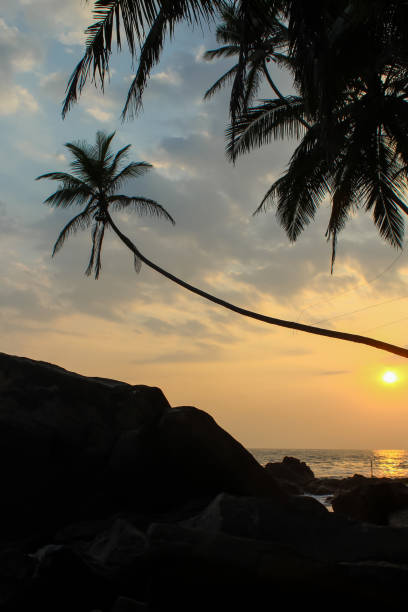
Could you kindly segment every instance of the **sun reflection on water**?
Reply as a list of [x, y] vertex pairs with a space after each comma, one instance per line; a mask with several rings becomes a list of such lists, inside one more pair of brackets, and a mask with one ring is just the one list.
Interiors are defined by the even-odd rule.
[[373, 450], [373, 475], [379, 477], [383, 476], [386, 477], [407, 477], [407, 456], [406, 451], [400, 450]]
[[372, 476], [377, 477], [397, 477], [408, 478], [408, 450], [358, 450], [336, 449], [277, 449], [266, 448], [250, 450], [262, 466], [269, 462], [281, 462], [284, 456], [290, 456], [295, 457], [309, 465], [317, 477], [325, 477], [344, 478], [358, 474], [368, 477]]

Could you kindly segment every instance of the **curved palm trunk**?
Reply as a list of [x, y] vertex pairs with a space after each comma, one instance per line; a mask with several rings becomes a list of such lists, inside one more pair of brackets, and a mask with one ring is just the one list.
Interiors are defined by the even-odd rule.
[[408, 358], [408, 350], [404, 348], [368, 337], [321, 328], [267, 316], [236, 306], [201, 290], [187, 283], [163, 269], [159, 266], [145, 257], [130, 240], [129, 238], [122, 233], [112, 220], [111, 216], [107, 213], [108, 221], [113, 230], [119, 238], [141, 261], [154, 270], [185, 289], [225, 308], [244, 316], [270, 324], [296, 330], [318, 335], [362, 344], [407, 358]]

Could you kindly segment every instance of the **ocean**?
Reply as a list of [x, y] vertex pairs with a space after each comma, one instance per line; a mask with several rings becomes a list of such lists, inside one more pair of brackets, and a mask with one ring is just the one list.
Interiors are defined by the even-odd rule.
[[304, 462], [312, 469], [316, 477], [335, 477], [340, 478], [352, 476], [357, 473], [367, 477], [372, 476], [377, 477], [408, 477], [408, 450], [356, 450], [338, 449], [281, 449], [259, 448], [249, 450], [261, 465], [271, 462], [280, 462], [286, 456], [295, 457]]

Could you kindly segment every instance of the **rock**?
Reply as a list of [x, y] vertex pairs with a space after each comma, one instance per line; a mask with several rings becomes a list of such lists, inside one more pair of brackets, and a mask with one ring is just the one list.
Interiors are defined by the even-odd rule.
[[[408, 571], [406, 566], [373, 560], [338, 562], [314, 559], [301, 553], [297, 548], [276, 540], [243, 538], [218, 531], [210, 531], [173, 525], [153, 524], [148, 532], [152, 559], [152, 587], [148, 601], [149, 609], [160, 611], [176, 609], [180, 612], [195, 610], [206, 612], [211, 609], [244, 611], [260, 609], [273, 599], [274, 605], [283, 605], [295, 608], [304, 604], [305, 600], [314, 601], [335, 600], [335, 607], [355, 605], [362, 606], [366, 603], [388, 605], [391, 601], [402, 605], [406, 599], [406, 582]], [[264, 499], [262, 503], [271, 503]]]
[[47, 546], [36, 554], [39, 561], [34, 578], [29, 598], [27, 598], [25, 609], [41, 610], [43, 612], [70, 612], [74, 610], [80, 612], [88, 612], [93, 609], [104, 609], [111, 607], [116, 596], [114, 587], [111, 583], [107, 574], [102, 566], [88, 561], [82, 556], [67, 546]]
[[369, 480], [373, 483], [373, 479], [369, 479], [366, 477], [355, 473], [352, 477], [342, 478], [315, 478], [307, 483], [305, 486], [305, 492], [316, 495], [333, 494], [339, 491], [348, 490]]
[[338, 491], [341, 487], [342, 479], [330, 478], [316, 478], [308, 482], [305, 486], [305, 492], [315, 495], [331, 495]]
[[408, 527], [408, 508], [404, 508], [406, 509], [396, 511], [389, 514], [388, 521], [389, 525], [395, 527]]
[[233, 536], [223, 533], [166, 524], [153, 524], [148, 531], [152, 562], [152, 584], [148, 601], [152, 610], [204, 611], [213, 610], [255, 610], [273, 597], [274, 602], [284, 603], [290, 592], [290, 601], [300, 602], [306, 590], [310, 597], [315, 584], [320, 589], [329, 584], [331, 565], [306, 558], [285, 545]]
[[13, 524], [20, 533], [23, 525], [30, 530], [71, 520], [87, 511], [91, 512], [113, 501], [108, 485], [110, 479], [106, 469], [114, 442], [125, 430], [152, 427], [170, 407], [162, 392], [156, 388], [129, 385], [116, 381], [81, 376], [47, 363], [0, 354], [0, 463], [8, 468], [2, 470], [2, 502], [0, 514], [8, 524], [8, 533]]
[[122, 568], [133, 564], [134, 560], [138, 560], [146, 549], [146, 536], [123, 518], [117, 518], [108, 530], [98, 535], [89, 546], [86, 551], [89, 556], [97, 562], [106, 566], [118, 567]]
[[50, 364], [0, 353], [0, 460], [2, 467], [2, 502], [0, 510], [0, 540], [33, 535], [46, 544], [55, 531], [70, 523], [107, 517], [118, 512], [154, 513], [175, 508], [194, 499], [210, 498], [222, 491], [243, 495], [284, 496], [280, 488], [248, 451], [218, 425], [208, 414], [193, 407], [171, 408], [160, 389], [138, 385], [134, 386], [115, 380], [79, 375]]
[[325, 563], [338, 562], [347, 562], [351, 563], [369, 560], [384, 561], [395, 563], [408, 563], [408, 529], [401, 529], [367, 525], [330, 512], [321, 504], [312, 498], [305, 497], [291, 498], [284, 503], [271, 499], [236, 497], [221, 493], [201, 514], [181, 524], [186, 527], [200, 530], [209, 534], [221, 532], [236, 537], [243, 537], [266, 542], [272, 542], [288, 547], [301, 556]]
[[134, 600], [127, 597], [119, 597], [116, 601], [112, 609], [112, 612], [141, 612], [149, 610], [145, 603]]
[[0, 551], [0, 609], [19, 609], [23, 604], [31, 585], [33, 576], [37, 565], [36, 560], [18, 549], [8, 549], [6, 548]]
[[314, 473], [306, 463], [301, 461], [297, 458], [285, 456], [282, 462], [271, 462], [266, 464], [264, 469], [278, 481], [289, 493], [296, 494], [302, 493], [305, 487], [305, 485], [314, 479]]
[[36, 557], [42, 560], [50, 554], [69, 549], [86, 567], [90, 568], [109, 583], [112, 593], [123, 594], [136, 599], [143, 599], [146, 594], [146, 586], [148, 582], [149, 565], [146, 561], [147, 555], [147, 542], [145, 534], [132, 524], [132, 517], [122, 516], [115, 516], [103, 521], [87, 522], [71, 525], [58, 532], [55, 539], [60, 544], [48, 546], [36, 552]]
[[338, 493], [332, 500], [332, 505], [334, 512], [359, 520], [387, 526], [390, 514], [403, 509], [408, 508], [408, 488], [403, 484], [398, 482], [386, 481], [381, 482], [375, 481], [371, 483], [369, 479], [365, 479], [363, 483], [355, 486], [350, 490]]
[[217, 424], [208, 413], [190, 406], [180, 406], [163, 415], [158, 428], [158, 439], [163, 459], [161, 465], [164, 483], [168, 483], [165, 494], [170, 497], [174, 495], [178, 498], [192, 498], [205, 495], [213, 496], [222, 491], [234, 494], [286, 498], [284, 492], [244, 447]]

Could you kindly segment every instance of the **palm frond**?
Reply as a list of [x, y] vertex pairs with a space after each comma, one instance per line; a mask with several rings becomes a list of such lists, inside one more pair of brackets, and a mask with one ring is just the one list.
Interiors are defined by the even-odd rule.
[[394, 247], [398, 248], [402, 248], [404, 235], [404, 221], [400, 213], [401, 205], [400, 207], [401, 200], [389, 186], [383, 185], [380, 193], [372, 193], [367, 203], [367, 211], [373, 206], [373, 218], [381, 236]]
[[166, 32], [168, 27], [169, 20], [166, 6], [162, 6], [146, 38], [140, 53], [138, 68], [135, 76], [128, 91], [127, 98], [122, 113], [122, 120], [124, 120], [127, 116], [131, 118], [136, 115], [141, 108], [143, 95], [149, 75], [152, 69], [159, 61], [165, 41]]
[[117, 175], [112, 177], [109, 185], [109, 189], [110, 193], [113, 189], [119, 189], [123, 183], [130, 178], [134, 178], [145, 175], [153, 166], [146, 162], [132, 162], [120, 171]]
[[204, 100], [208, 100], [224, 86], [232, 80], [235, 76], [238, 66], [236, 65], [230, 69], [215, 82], [206, 92], [204, 96]]
[[134, 255], [134, 262], [133, 260], [135, 272], [138, 274], [140, 273], [142, 265], [142, 263], [139, 257], [135, 254]]
[[386, 133], [395, 150], [396, 153], [401, 162], [401, 168], [396, 171], [400, 172], [402, 166], [408, 167], [408, 142], [407, 138], [408, 130], [408, 102], [396, 96], [391, 95], [386, 97], [384, 104], [384, 117], [383, 126]]
[[111, 142], [115, 135], [115, 132], [108, 135], [102, 131], [98, 131], [96, 135], [96, 142], [95, 146], [96, 146], [95, 156], [100, 162], [104, 162], [105, 165], [111, 160], [112, 156], [109, 152]]
[[344, 228], [349, 217], [350, 213], [354, 206], [355, 187], [351, 182], [348, 184], [342, 184], [333, 192], [332, 201], [331, 213], [326, 233], [327, 240], [332, 242], [331, 269], [331, 273], [333, 273], [336, 256], [336, 252], [338, 235]]
[[62, 187], [55, 192], [46, 199], [44, 203], [49, 205], [53, 207], [66, 208], [72, 205], [83, 205], [90, 196], [90, 191], [79, 187], [74, 185], [73, 187]]
[[305, 136], [293, 154], [287, 171], [282, 177], [275, 181], [266, 194], [254, 214], [265, 211], [272, 205], [276, 205], [276, 213], [280, 223], [285, 230], [290, 240], [295, 241], [303, 230], [314, 218], [317, 208], [329, 191], [328, 179], [329, 175], [327, 164], [322, 152], [322, 144], [316, 136], [316, 130], [312, 129]]
[[240, 155], [248, 152], [254, 148], [260, 147], [278, 138], [293, 137], [298, 138], [305, 132], [305, 128], [301, 121], [304, 114], [303, 102], [299, 97], [291, 96], [283, 99], [264, 100], [263, 104], [249, 109], [237, 119], [235, 125], [230, 125], [226, 131], [227, 144], [226, 149], [227, 157], [234, 161]]
[[226, 58], [235, 56], [239, 54], [239, 45], [233, 45], [229, 44], [219, 48], [211, 50], [207, 50], [203, 55], [203, 59], [207, 61], [211, 61], [215, 59]]
[[[94, 11], [95, 22], [87, 30], [87, 37], [85, 53], [73, 72], [68, 83], [62, 113], [64, 118], [72, 105], [77, 100], [89, 78], [96, 83], [98, 80], [103, 91], [106, 76], [109, 72], [109, 65], [112, 49], [113, 37], [115, 33], [117, 47], [121, 49], [122, 44], [121, 35], [122, 27], [131, 56], [135, 58], [139, 48], [144, 46], [146, 39], [146, 34], [154, 25], [160, 12], [166, 15], [167, 22], [161, 26], [163, 31], [168, 27], [170, 32], [181, 19], [190, 24], [207, 22], [213, 18], [220, 2], [217, 0], [96, 0]], [[151, 49], [152, 54], [159, 57], [162, 49], [160, 44], [156, 51]]]
[[[38, 176], [35, 180], [47, 179], [57, 181], [61, 183], [60, 189], [64, 188], [73, 190], [74, 189], [78, 189], [80, 193], [85, 194], [92, 196], [92, 191], [91, 187], [81, 180], [75, 176], [68, 173], [60, 172], [52, 172]], [[49, 203], [48, 198], [45, 202]]]
[[100, 225], [99, 230], [97, 234], [96, 247], [96, 255], [94, 267], [95, 275], [95, 279], [96, 281], [99, 277], [102, 266], [102, 259], [101, 261], [102, 253], [102, 246], [104, 237], [105, 229], [105, 225], [104, 223]]
[[93, 270], [94, 266], [95, 259], [97, 246], [97, 237], [99, 230], [99, 224], [95, 223], [92, 230], [91, 237], [92, 244], [89, 262], [85, 272], [86, 276], [90, 276]]
[[95, 187], [99, 185], [101, 176], [100, 173], [100, 165], [95, 154], [95, 149], [85, 143], [77, 142], [75, 143], [66, 143], [65, 146], [70, 152], [73, 158], [70, 165], [75, 175], [81, 179], [84, 182]]
[[103, 90], [106, 76], [109, 70], [109, 64], [112, 47], [113, 32], [115, 31], [117, 47], [121, 49], [121, 26], [123, 26], [129, 50], [133, 57], [136, 52], [136, 41], [140, 41], [144, 35], [147, 28], [153, 23], [158, 11], [158, 0], [95, 0], [94, 17], [96, 21], [86, 30], [87, 36], [85, 54], [74, 70], [68, 83], [62, 113], [64, 118], [74, 101], [76, 102], [90, 75], [94, 82], [98, 77]]
[[38, 176], [35, 180], [47, 179], [52, 180], [58, 181], [64, 184], [72, 186], [76, 185], [79, 187], [90, 190], [89, 186], [83, 181], [71, 174], [63, 172], [51, 172]]
[[373, 210], [373, 219], [379, 230], [380, 235], [393, 246], [401, 249], [404, 233], [404, 222], [399, 211], [407, 208], [403, 200], [404, 197], [400, 189], [401, 179], [396, 177], [394, 157], [384, 138], [378, 129], [376, 143], [369, 148], [375, 159], [368, 155], [366, 166], [362, 171], [361, 179], [363, 192], [365, 197], [365, 210]]
[[60, 250], [69, 236], [76, 232], [80, 229], [87, 229], [91, 222], [92, 218], [92, 214], [95, 208], [89, 205], [86, 209], [71, 219], [65, 226], [61, 231], [54, 245], [52, 253], [52, 258]]
[[247, 74], [246, 83], [246, 87], [244, 99], [244, 108], [246, 112], [249, 106], [252, 102], [256, 95], [261, 85], [261, 77], [263, 74], [260, 65], [257, 63], [251, 63], [250, 68]]
[[86, 275], [89, 276], [94, 272], [94, 277], [96, 281], [99, 277], [102, 266], [102, 248], [105, 231], [105, 223], [96, 222], [93, 228], [92, 235], [92, 247], [89, 261], [88, 266], [85, 272]]
[[118, 151], [115, 156], [109, 169], [109, 172], [110, 176], [114, 177], [117, 170], [121, 163], [127, 156], [128, 152], [131, 147], [131, 145], [129, 144]]
[[169, 221], [175, 226], [175, 222], [171, 215], [165, 210], [165, 208], [153, 200], [141, 197], [131, 197], [123, 195], [113, 195], [108, 198], [109, 205], [114, 210], [132, 209], [137, 211], [140, 216], [149, 216], [162, 217]]

